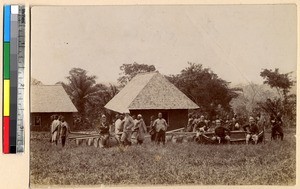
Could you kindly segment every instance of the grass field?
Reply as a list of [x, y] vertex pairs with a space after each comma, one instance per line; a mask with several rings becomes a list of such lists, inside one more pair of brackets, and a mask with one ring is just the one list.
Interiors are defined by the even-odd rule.
[[49, 142], [49, 137], [45, 138], [42, 133], [32, 133], [31, 147], [30, 180], [31, 184], [41, 185], [48, 184], [84, 185], [103, 184], [107, 185], [142, 184], [189, 184], [212, 185], [294, 185], [296, 180], [296, 149], [295, 130], [286, 132], [284, 141], [268, 141], [264, 144], [252, 145], [201, 145], [193, 143], [184, 143], [178, 144], [168, 143], [164, 146], [157, 146], [148, 142], [140, 146], [133, 146], [124, 149], [117, 147], [106, 149], [102, 149], [84, 145], [76, 146], [74, 141], [68, 143], [66, 148], [62, 150], [61, 146], [52, 146]]

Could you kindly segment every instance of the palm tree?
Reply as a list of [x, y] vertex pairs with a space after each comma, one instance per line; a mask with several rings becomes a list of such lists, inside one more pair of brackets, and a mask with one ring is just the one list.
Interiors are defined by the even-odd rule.
[[79, 114], [83, 117], [85, 117], [86, 110], [86, 106], [90, 103], [92, 103], [93, 99], [97, 96], [98, 92], [98, 88], [94, 86], [97, 84], [96, 83], [95, 78], [96, 80], [96, 76], [87, 76], [87, 71], [80, 68], [74, 68], [69, 71], [70, 76], [66, 77], [68, 81], [67, 83], [61, 82], [62, 85], [73, 102], [77, 109]]

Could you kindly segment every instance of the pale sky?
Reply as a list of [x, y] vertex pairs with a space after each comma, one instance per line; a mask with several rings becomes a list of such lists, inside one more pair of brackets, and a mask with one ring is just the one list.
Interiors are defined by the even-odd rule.
[[120, 72], [119, 67], [124, 63], [136, 63], [153, 64], [163, 74], [177, 74], [191, 62], [199, 63], [210, 68], [222, 78], [234, 84], [253, 82], [262, 84], [262, 78], [258, 75], [263, 68], [273, 69], [278, 67], [282, 73], [294, 71], [295, 76], [297, 60], [297, 40], [296, 5], [290, 5], [195, 5], [191, 6], [181, 5], [174, 6], [55, 6], [33, 7], [31, 11], [31, 70], [32, 76], [46, 84], [54, 84], [58, 81], [64, 81], [70, 69], [74, 67], [79, 67], [87, 70], [89, 74], [96, 75], [98, 82], [116, 82]]

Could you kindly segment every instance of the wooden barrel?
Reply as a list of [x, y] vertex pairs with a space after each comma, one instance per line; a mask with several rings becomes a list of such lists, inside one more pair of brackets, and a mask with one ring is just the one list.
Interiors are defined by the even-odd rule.
[[108, 138], [107, 145], [109, 147], [111, 147], [119, 145], [119, 143], [117, 139], [113, 136], [111, 136]]
[[76, 145], [81, 145], [82, 141], [82, 139], [76, 139]]
[[177, 141], [177, 136], [176, 138], [175, 136], [171, 138], [171, 142], [174, 143], [178, 142]]
[[189, 142], [188, 137], [186, 136], [184, 136], [182, 140], [183, 143], [185, 143]]
[[91, 146], [93, 143], [93, 138], [88, 138], [87, 141], [88, 146]]
[[166, 142], [171, 142], [173, 137], [173, 135], [166, 135]]
[[99, 145], [99, 138], [95, 138], [93, 139], [94, 141], [93, 140], [94, 147], [98, 147]]

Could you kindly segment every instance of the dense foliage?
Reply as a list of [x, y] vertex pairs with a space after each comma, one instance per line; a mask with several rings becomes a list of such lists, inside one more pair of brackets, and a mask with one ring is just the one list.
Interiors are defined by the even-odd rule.
[[278, 97], [269, 98], [264, 101], [258, 102], [259, 107], [267, 113], [271, 115], [271, 114], [275, 115], [279, 113], [283, 116], [284, 121], [284, 125], [293, 126], [295, 126], [296, 120], [296, 95], [294, 94], [289, 94], [290, 90], [295, 83], [290, 77], [290, 73], [283, 73], [285, 74], [280, 73], [278, 68], [277, 67], [274, 71], [266, 69], [263, 70], [260, 74], [260, 76], [264, 78], [264, 83], [268, 85], [272, 88], [276, 88], [276, 89], [278, 93]]
[[177, 87], [199, 106], [200, 106], [200, 113], [206, 113], [211, 118], [217, 115], [221, 116], [222, 112], [227, 112], [227, 113], [231, 111], [230, 101], [238, 96], [236, 92], [241, 89], [235, 88], [230, 88], [228, 82], [218, 77], [218, 75], [208, 68], [204, 68], [201, 64], [188, 63], [188, 67], [182, 70], [180, 74], [168, 76], [169, 81], [173, 83]]

